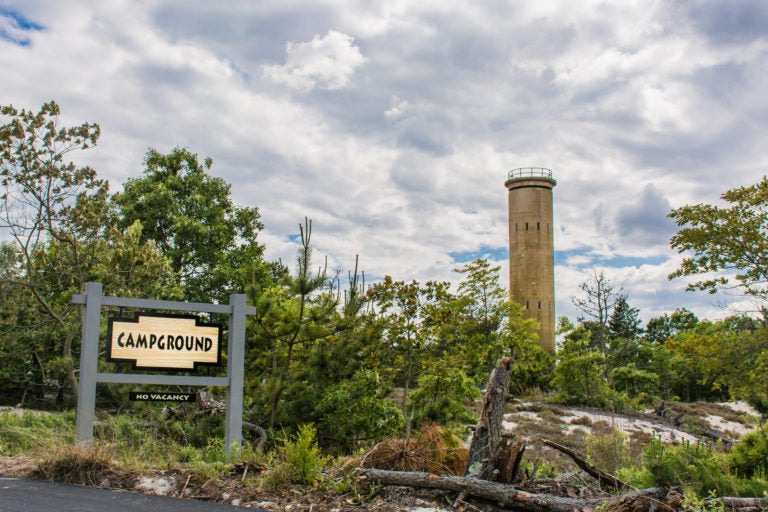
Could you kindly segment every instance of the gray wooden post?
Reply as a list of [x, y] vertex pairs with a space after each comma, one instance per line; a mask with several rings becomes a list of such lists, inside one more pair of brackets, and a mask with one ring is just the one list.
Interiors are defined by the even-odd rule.
[[244, 360], [246, 309], [246, 296], [242, 294], [234, 294], [229, 297], [232, 308], [232, 312], [230, 317], [227, 362], [230, 381], [227, 394], [226, 425], [225, 448], [229, 457], [240, 453], [242, 442], [243, 391], [244, 383]]
[[[92, 443], [95, 412], [96, 382], [201, 386], [228, 386], [225, 434], [226, 449], [228, 456], [239, 454], [242, 444], [242, 424], [243, 402], [245, 335], [246, 316], [256, 314], [255, 308], [246, 306], [246, 296], [242, 294], [230, 295], [230, 305], [180, 302], [118, 297], [103, 297], [101, 283], [86, 283], [86, 295], [74, 295], [73, 304], [85, 304], [82, 342], [76, 426], [76, 438], [78, 443]], [[101, 306], [117, 306], [141, 309], [154, 309], [196, 312], [225, 313], [230, 315], [228, 346], [228, 369], [226, 377], [183, 376], [111, 373], [98, 373], [98, 363]]]
[[97, 379], [101, 307], [102, 297], [102, 283], [86, 283], [86, 299], [83, 323], [83, 330], [81, 348], [81, 354], [76, 423], [76, 436], [77, 442], [90, 444], [93, 439], [93, 428], [95, 412], [96, 385]]

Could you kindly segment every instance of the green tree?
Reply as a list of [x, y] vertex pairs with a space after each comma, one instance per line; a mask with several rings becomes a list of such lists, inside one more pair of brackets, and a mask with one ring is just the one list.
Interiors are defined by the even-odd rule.
[[768, 177], [753, 185], [727, 190], [721, 197], [728, 205], [724, 207], [705, 203], [684, 206], [674, 210], [669, 215], [679, 227], [678, 232], [671, 238], [670, 245], [681, 253], [693, 255], [684, 258], [679, 269], [669, 275], [670, 279], [691, 276], [703, 276], [703, 278], [688, 285], [688, 290], [702, 290], [713, 293], [721, 289], [739, 289], [749, 295], [765, 300], [768, 280], [768, 193]]
[[765, 377], [768, 366], [768, 329], [749, 317], [738, 316], [726, 318], [717, 322], [702, 322], [694, 329], [681, 334], [673, 338], [673, 347], [688, 354], [706, 377], [698, 381], [708, 386], [707, 393], [714, 398], [719, 399], [729, 398], [745, 400], [762, 412], [768, 411], [768, 387]]
[[560, 359], [554, 371], [552, 385], [558, 390], [557, 400], [567, 404], [583, 404], [593, 406], [604, 406], [608, 387], [603, 376], [604, 357], [602, 353], [590, 351], [586, 352], [571, 352], [568, 348], [568, 342], [564, 346], [565, 352], [560, 355]]
[[621, 295], [617, 300], [608, 322], [608, 336], [611, 338], [624, 338], [628, 340], [635, 340], [642, 332], [642, 328], [640, 327], [639, 310], [630, 306], [625, 295]]
[[427, 358], [427, 348], [433, 342], [433, 331], [429, 328], [436, 323], [428, 321], [430, 316], [434, 319], [437, 309], [431, 306], [447, 297], [448, 283], [428, 282], [422, 285], [415, 281], [407, 283], [403, 281], [395, 281], [389, 276], [385, 276], [383, 281], [372, 286], [367, 293], [375, 306], [379, 322], [382, 327], [382, 350], [388, 357], [387, 374], [394, 374], [395, 381], [403, 390], [400, 406], [404, 417], [408, 418], [407, 401], [423, 363]]
[[[291, 424], [295, 424], [297, 419], [285, 417], [286, 405], [284, 398], [286, 390], [294, 384], [302, 385], [297, 379], [301, 374], [314, 345], [346, 329], [345, 317], [338, 314], [340, 298], [331, 285], [333, 279], [329, 276], [325, 267], [320, 267], [316, 272], [312, 272], [311, 221], [305, 220], [304, 226], [300, 226], [301, 247], [298, 251], [296, 272], [292, 277], [283, 266], [279, 266], [274, 273], [277, 282], [254, 282], [248, 289], [249, 300], [256, 306], [257, 313], [252, 320], [251, 337], [248, 366], [252, 375], [246, 383], [248, 392], [253, 400], [253, 407], [266, 410], [269, 428], [274, 429], [282, 415]], [[345, 314], [354, 314], [353, 308], [345, 310]]]
[[26, 404], [27, 400], [41, 396], [45, 362], [36, 349], [33, 332], [39, 316], [25, 289], [12, 284], [22, 278], [17, 246], [8, 242], [0, 242], [0, 294], [3, 298], [0, 308], [0, 358], [3, 362], [0, 368], [0, 404]]
[[504, 353], [509, 351], [508, 340], [504, 339], [502, 327], [508, 320], [510, 315], [509, 292], [499, 284], [500, 266], [491, 266], [487, 259], [477, 259], [453, 271], [462, 275], [463, 279], [458, 286], [458, 298], [463, 306], [464, 314], [459, 317], [452, 315], [462, 323], [462, 341], [464, 362], [472, 364], [465, 368], [467, 374], [480, 383], [486, 382], [490, 373]]
[[431, 361], [418, 378], [418, 386], [409, 396], [410, 406], [413, 411], [414, 421], [417, 426], [432, 423], [437, 423], [441, 425], [459, 425], [478, 421], [476, 417], [469, 412], [464, 404], [467, 400], [475, 400], [482, 395], [474, 382], [459, 368], [444, 365], [437, 361]]
[[595, 350], [591, 341], [592, 331], [582, 324], [580, 324], [565, 334], [565, 339], [561, 348], [558, 352], [558, 362], [553, 372], [552, 385], [557, 391], [557, 399], [563, 403], [599, 406], [604, 405], [609, 388], [604, 374], [605, 364], [605, 355], [601, 352]]
[[654, 317], [647, 322], [645, 333], [645, 339], [653, 343], [662, 343], [671, 338], [678, 333], [687, 330], [692, 329], [698, 323], [698, 319], [695, 314], [685, 308], [677, 308], [670, 316], [666, 313], [658, 317]]
[[[0, 305], [1, 314], [9, 321], [1, 336], [2, 349], [17, 358], [15, 377], [10, 377], [13, 383], [23, 382], [24, 397], [30, 389], [53, 385], [59, 402], [63, 402], [66, 391], [76, 394], [80, 307], [72, 304], [72, 295], [83, 292], [86, 281], [102, 281], [108, 294], [137, 295], [148, 291], [156, 298], [174, 298], [175, 285], [167, 261], [158, 254], [154, 245], [140, 242], [141, 224], [130, 225], [124, 230], [115, 228], [108, 198], [108, 186], [92, 168], [65, 161], [69, 155], [96, 145], [100, 132], [98, 125], [87, 123], [70, 128], [59, 126], [59, 106], [51, 102], [43, 105], [38, 113], [17, 109], [11, 106], [0, 107], [5, 123], [0, 126], [0, 183], [3, 189], [0, 228], [10, 236], [10, 242], [3, 245], [3, 267], [0, 283], [9, 298]], [[21, 380], [19, 370], [22, 362], [27, 368]]]
[[674, 390], [675, 395], [684, 401], [707, 400], [723, 400], [728, 399], [730, 393], [726, 376], [726, 366], [722, 362], [723, 350], [731, 350], [727, 347], [736, 341], [733, 332], [726, 328], [722, 322], [705, 321], [700, 322], [692, 329], [677, 334], [663, 345], [671, 351], [677, 361], [683, 363], [676, 366], [674, 380], [677, 384]]
[[142, 226], [141, 242], [152, 241], [171, 262], [172, 269], [178, 274], [184, 287], [185, 297], [189, 300], [207, 302], [211, 300], [226, 301], [229, 294], [240, 290], [247, 281], [247, 276], [243, 274], [251, 262], [261, 260], [264, 248], [257, 242], [257, 234], [262, 228], [257, 208], [236, 206], [231, 199], [231, 187], [224, 179], [209, 175], [213, 160], [206, 158], [201, 165], [197, 155], [185, 148], [176, 148], [165, 155], [152, 148], [147, 152], [143, 176], [126, 180], [122, 192], [112, 197], [119, 210], [118, 227], [126, 228], [138, 220]]
[[612, 389], [624, 393], [628, 396], [634, 398], [642, 398], [644, 403], [652, 403], [653, 399], [656, 395], [659, 384], [659, 376], [652, 372], [639, 368], [633, 363], [613, 369], [610, 374], [610, 384]]
[[676, 350], [673, 345], [661, 344], [654, 344], [649, 370], [658, 376], [658, 394], [663, 400], [678, 399], [686, 395], [691, 396], [691, 383], [689, 379], [698, 379], [697, 368], [694, 360]]
[[[506, 303], [507, 309], [506, 318], [500, 329], [500, 337], [505, 349], [504, 353], [514, 355], [514, 362], [511, 369], [510, 391], [518, 396], [532, 389], [547, 389], [551, 378], [554, 365], [554, 354], [542, 348], [538, 342], [538, 322], [534, 319], [525, 319], [523, 307], [509, 299]], [[486, 375], [486, 382], [490, 371]]]
[[[336, 311], [327, 318], [330, 334], [299, 346], [295, 352], [290, 378], [279, 407], [279, 424], [289, 426], [296, 422], [311, 422], [316, 424], [320, 443], [338, 448], [357, 448], [360, 443], [378, 440], [380, 436], [392, 434], [389, 430], [396, 421], [390, 414], [392, 407], [402, 421], [402, 417], [396, 405], [385, 398], [391, 390], [392, 382], [379, 377], [377, 369], [381, 367], [375, 358], [376, 346], [379, 342], [378, 332], [366, 319], [367, 314], [362, 310], [365, 303], [363, 293], [365, 287], [356, 265], [354, 272], [348, 273], [348, 283], [343, 291], [337, 278], [328, 281], [337, 291], [334, 299], [339, 303]], [[331, 409], [340, 406], [339, 415], [329, 416]], [[342, 404], [344, 396], [356, 403]], [[356, 435], [342, 436], [341, 431], [349, 433], [356, 430]], [[371, 427], [381, 421], [380, 428]], [[399, 423], [395, 430], [403, 426]]]
[[4, 275], [5, 284], [21, 288], [35, 304], [40, 314], [54, 324], [60, 340], [47, 348], [47, 352], [55, 352], [62, 362], [61, 367], [71, 390], [76, 393], [77, 380], [73, 358], [75, 332], [72, 327], [73, 308], [67, 296], [49, 289], [41, 277], [41, 252], [53, 245], [67, 254], [68, 267], [59, 275], [76, 284], [69, 294], [81, 292], [88, 277], [86, 259], [90, 255], [82, 249], [84, 243], [98, 236], [104, 215], [107, 195], [107, 183], [98, 179], [92, 168], [64, 161], [70, 153], [90, 148], [97, 143], [100, 133], [99, 125], [88, 123], [73, 127], [62, 127], [59, 122], [60, 108], [55, 102], [42, 104], [37, 113], [9, 106], [0, 106], [0, 112], [5, 122], [0, 127], [0, 178], [2, 206], [0, 213], [0, 229], [9, 236], [16, 248], [17, 272]]

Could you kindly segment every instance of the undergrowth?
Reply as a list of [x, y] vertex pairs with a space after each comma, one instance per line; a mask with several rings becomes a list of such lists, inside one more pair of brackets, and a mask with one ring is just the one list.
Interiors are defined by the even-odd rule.
[[[426, 426], [410, 439], [387, 439], [366, 452], [358, 452], [362, 459], [332, 459], [323, 453], [318, 445], [314, 425], [303, 425], [295, 432], [284, 432], [271, 451], [260, 451], [247, 442], [232, 458], [227, 453], [220, 420], [180, 421], [164, 418], [160, 411], [148, 409], [137, 415], [103, 416], [97, 424], [93, 446], [89, 448], [75, 444], [73, 411], [60, 414], [8, 411], [0, 412], [0, 456], [23, 455], [37, 460], [37, 476], [45, 479], [98, 486], [106, 475], [158, 469], [186, 469], [200, 481], [220, 479], [240, 471], [243, 480], [250, 469], [249, 484], [267, 490], [285, 488], [292, 485], [312, 486], [323, 491], [344, 494], [362, 503], [376, 495], [376, 488], [358, 489], [353, 468], [359, 465], [379, 468], [427, 471], [434, 473], [463, 474], [467, 453], [461, 438], [451, 430], [435, 425]], [[658, 438], [646, 439], [641, 448], [609, 426], [601, 430], [594, 423], [592, 434], [588, 435], [579, 428], [568, 434], [559, 434], [563, 442], [586, 455], [592, 463], [637, 488], [665, 485], [680, 486], [691, 504], [711, 496], [768, 496], [768, 426], [764, 425], [744, 437], [729, 452], [721, 446], [690, 443], [667, 445]], [[555, 476], [560, 467], [555, 461], [537, 456], [523, 462], [524, 473], [530, 478]], [[566, 427], [554, 408], [545, 408], [553, 422], [535, 421], [536, 437], [550, 434], [547, 430]], [[527, 427], [518, 426], [516, 434], [522, 436]]]
[[60, 447], [75, 444], [75, 417], [73, 411], [60, 414], [42, 413], [31, 411], [20, 413], [13, 411], [0, 412], [0, 456], [11, 456], [25, 454], [48, 453], [53, 449]]

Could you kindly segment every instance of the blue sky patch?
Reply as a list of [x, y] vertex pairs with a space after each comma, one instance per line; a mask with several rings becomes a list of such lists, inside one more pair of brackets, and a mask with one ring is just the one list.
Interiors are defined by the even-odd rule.
[[638, 267], [644, 265], [659, 265], [663, 263], [668, 259], [664, 256], [640, 257], [622, 256], [618, 256], [613, 258], [604, 260], [596, 260], [601, 266], [610, 268], [633, 267]]
[[505, 247], [497, 247], [493, 248], [484, 246], [479, 249], [474, 251], [467, 251], [449, 252], [448, 255], [457, 263], [464, 263], [473, 261], [480, 258], [486, 258], [491, 261], [508, 260], [508, 249]]
[[25, 18], [22, 14], [6, 8], [0, 7], [0, 40], [8, 41], [19, 46], [29, 46], [31, 42], [29, 38], [24, 36], [25, 33], [32, 31], [40, 31], [45, 28], [41, 25]]
[[[555, 251], [555, 265], [566, 265], [569, 259], [573, 258], [577, 261], [571, 265], [580, 268], [611, 268], [638, 267], [644, 265], [658, 265], [663, 263], [667, 260], [666, 256], [635, 257], [633, 256], [617, 256], [606, 259], [592, 253], [590, 249], [579, 249], [567, 251]], [[581, 257], [585, 261], [582, 263], [578, 261]]]

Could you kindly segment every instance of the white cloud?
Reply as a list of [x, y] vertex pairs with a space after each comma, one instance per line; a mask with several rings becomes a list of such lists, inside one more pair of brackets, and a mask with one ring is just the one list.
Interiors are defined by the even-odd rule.
[[61, 103], [65, 123], [100, 122], [103, 135], [99, 146], [82, 157], [118, 190], [123, 180], [142, 171], [142, 159], [149, 146], [165, 152], [179, 145], [214, 159], [213, 172], [233, 184], [233, 196], [239, 203], [260, 208], [266, 228], [262, 236], [269, 257], [294, 263], [296, 244], [290, 240], [305, 216], [313, 218], [317, 258], [328, 255], [330, 267], [350, 268], [357, 253], [368, 277], [390, 274], [399, 279], [455, 280], [456, 255], [503, 251], [507, 245], [506, 172], [514, 167], [543, 166], [554, 170], [558, 314], [569, 314], [569, 299], [590, 269], [606, 267], [625, 287], [644, 318], [685, 305], [703, 316], [726, 314], [706, 294], [683, 293], [684, 282], [666, 280], [679, 261], [666, 242], [665, 210], [686, 204], [715, 201], [724, 190], [757, 181], [768, 167], [763, 145], [768, 133], [768, 40], [761, 34], [759, 5], [749, 5], [754, 19], [738, 32], [738, 18], [721, 19], [716, 3], [679, 4], [638, 0], [611, 4], [600, 1], [443, 2], [295, 0], [270, 4], [238, 1], [214, 7], [200, 0], [154, 3], [29, 0], [6, 0], [9, 9], [45, 29], [30, 32], [27, 47], [0, 38], [0, 64], [5, 70], [2, 102], [33, 109], [51, 98]]
[[334, 90], [345, 88], [351, 84], [353, 74], [357, 68], [364, 64], [366, 60], [358, 47], [353, 44], [354, 39], [350, 36], [330, 29], [325, 36], [315, 35], [310, 42], [296, 43], [288, 42], [286, 46], [286, 62], [282, 65], [264, 65], [264, 75], [277, 83], [285, 84], [290, 88], [306, 92], [316, 87], [323, 89]]

